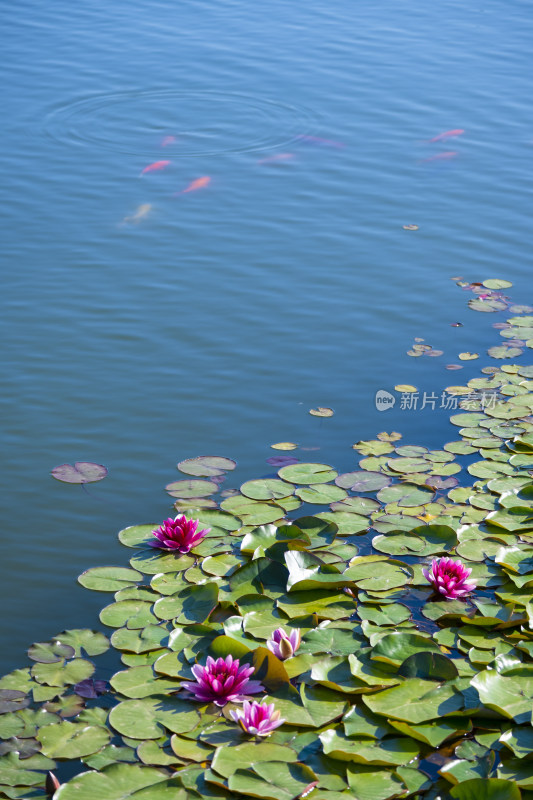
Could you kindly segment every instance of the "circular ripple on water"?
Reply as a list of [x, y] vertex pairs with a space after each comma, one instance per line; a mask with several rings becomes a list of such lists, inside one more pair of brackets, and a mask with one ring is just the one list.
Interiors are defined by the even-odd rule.
[[231, 93], [166, 90], [118, 92], [94, 95], [56, 106], [45, 118], [45, 133], [65, 144], [91, 145], [127, 154], [145, 155], [149, 152], [160, 152], [173, 157], [206, 155], [269, 149], [286, 146], [298, 136], [307, 133], [315, 120], [313, 113], [308, 109], [272, 100]]

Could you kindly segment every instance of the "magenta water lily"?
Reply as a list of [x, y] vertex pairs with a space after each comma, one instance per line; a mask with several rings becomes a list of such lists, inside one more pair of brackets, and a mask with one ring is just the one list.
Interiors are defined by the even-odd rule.
[[443, 596], [447, 599], [453, 599], [462, 598], [467, 595], [476, 588], [476, 582], [467, 580], [472, 570], [465, 567], [459, 560], [455, 561], [449, 558], [442, 558], [440, 559], [434, 559], [429, 570], [425, 569], [422, 570], [423, 574], [432, 585], [435, 591]]
[[194, 694], [196, 700], [203, 702], [213, 702], [217, 705], [222, 707], [228, 702], [243, 702], [247, 696], [265, 690], [258, 680], [250, 680], [250, 676], [254, 673], [254, 667], [240, 666], [239, 660], [229, 655], [225, 659], [220, 657], [216, 660], [208, 656], [205, 668], [197, 664], [192, 667], [192, 671], [197, 682], [184, 682], [183, 686]]
[[278, 628], [273, 632], [272, 637], [265, 643], [268, 649], [282, 661], [294, 655], [300, 644], [301, 640], [301, 632], [297, 629], [292, 630], [288, 635], [283, 628]]
[[281, 718], [281, 713], [275, 709], [274, 704], [267, 704], [259, 703], [255, 701], [251, 702], [245, 700], [242, 709], [234, 710], [229, 712], [234, 721], [238, 723], [245, 732], [254, 735], [262, 737], [270, 735], [274, 730], [285, 722], [285, 719]]
[[198, 530], [199, 520], [189, 520], [183, 515], [178, 515], [174, 519], [170, 518], [166, 519], [158, 528], [152, 531], [157, 540], [150, 542], [151, 547], [182, 553], [187, 553], [198, 544], [199, 544], [210, 530], [209, 528]]

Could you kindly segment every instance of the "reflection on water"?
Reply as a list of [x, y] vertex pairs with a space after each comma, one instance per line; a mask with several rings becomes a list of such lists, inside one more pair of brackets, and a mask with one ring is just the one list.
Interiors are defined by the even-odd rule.
[[[405, 441], [438, 446], [449, 436], [446, 411], [377, 411], [374, 394], [408, 382], [439, 395], [460, 352], [486, 353], [491, 319], [468, 310], [450, 275], [511, 278], [518, 298], [528, 301], [533, 113], [530, 101], [532, 19], [526, 4], [490, 0], [482, 6], [448, 0], [437, 7], [413, 0], [408, 5], [312, 1], [306, 5], [184, 2], [48, 3], [3, 8], [6, 73], [2, 146], [4, 234], [3, 389], [0, 400], [3, 424], [4, 482], [2, 586], [11, 613], [4, 616], [1, 672], [19, 665], [25, 647], [70, 626], [94, 626], [101, 601], [75, 585], [75, 577], [90, 565], [123, 562], [114, 534], [126, 525], [165, 518], [169, 507], [162, 487], [176, 478], [176, 462], [200, 454], [218, 453], [238, 460], [234, 485], [271, 468], [269, 444], [286, 440], [319, 450], [316, 458], [346, 471], [358, 469], [352, 443], [382, 430], [402, 430]], [[88, 491], [51, 480], [54, 465], [91, 460], [109, 467], [109, 477]], [[441, 358], [410, 358], [404, 353], [417, 336], [445, 352]], [[311, 418], [307, 411], [320, 405], [336, 410], [332, 419]], [[171, 161], [166, 169], [140, 174], [150, 163]]]

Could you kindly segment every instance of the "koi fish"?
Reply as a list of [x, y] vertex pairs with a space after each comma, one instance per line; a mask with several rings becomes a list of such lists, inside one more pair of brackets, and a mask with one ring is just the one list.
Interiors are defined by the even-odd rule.
[[131, 223], [137, 224], [149, 214], [152, 209], [152, 204], [141, 204], [137, 209], [133, 215], [127, 216], [123, 219], [122, 224]]
[[440, 153], [425, 159], [422, 159], [422, 162], [428, 162], [446, 160], [452, 159], [458, 155], [457, 151], [448, 151]]
[[441, 141], [445, 140], [449, 138], [456, 137], [465, 133], [465, 129], [455, 129], [441, 133], [429, 140], [432, 143]]
[[160, 160], [148, 165], [142, 170], [140, 174], [143, 175], [153, 171], [164, 170], [171, 162], [170, 160]]
[[176, 137], [172, 135], [170, 135], [164, 137], [161, 142], [161, 147], [166, 147], [173, 144], [177, 141]]
[[176, 194], [186, 193], [207, 187], [211, 180], [210, 176], [204, 176], [194, 180], [181, 192]]
[[318, 146], [322, 146], [336, 148], [342, 148], [346, 145], [342, 142], [337, 141], [319, 137], [307, 135], [300, 135], [296, 137], [298, 141], [309, 144], [313, 144]]
[[294, 153], [281, 153], [267, 157], [266, 157], [257, 161], [258, 164], [265, 164], [272, 163], [280, 161], [285, 161], [290, 160], [294, 158]]

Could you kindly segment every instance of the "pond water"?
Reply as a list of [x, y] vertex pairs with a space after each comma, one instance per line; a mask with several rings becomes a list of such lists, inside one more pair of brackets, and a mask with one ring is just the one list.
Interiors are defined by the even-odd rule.
[[[77, 586], [75, 577], [88, 566], [125, 562], [115, 532], [129, 524], [158, 521], [170, 513], [164, 485], [177, 477], [176, 462], [203, 453], [226, 455], [239, 461], [233, 484], [269, 473], [270, 444], [287, 439], [320, 451], [297, 455], [352, 470], [358, 460], [351, 443], [384, 430], [401, 430], [406, 441], [437, 447], [453, 435], [446, 410], [376, 410], [375, 392], [405, 382], [434, 393], [476, 371], [446, 372], [461, 351], [485, 352], [495, 341], [492, 314], [474, 314], [451, 276], [509, 278], [517, 302], [528, 302], [531, 243], [531, 161], [533, 153], [531, 14], [528, 2], [359, 2], [312, 0], [304, 4], [221, 2], [29, 2], [3, 7], [4, 100], [1, 148], [4, 276], [2, 425], [4, 546], [0, 571], [4, 606], [0, 674], [22, 664], [27, 646], [72, 626], [96, 626], [102, 598]], [[110, 476], [87, 490], [53, 481], [49, 472], [57, 464], [84, 460], [106, 464]], [[445, 352], [441, 358], [409, 358], [405, 353], [417, 335]], [[335, 409], [332, 419], [313, 418], [307, 411], [318, 404]]]

